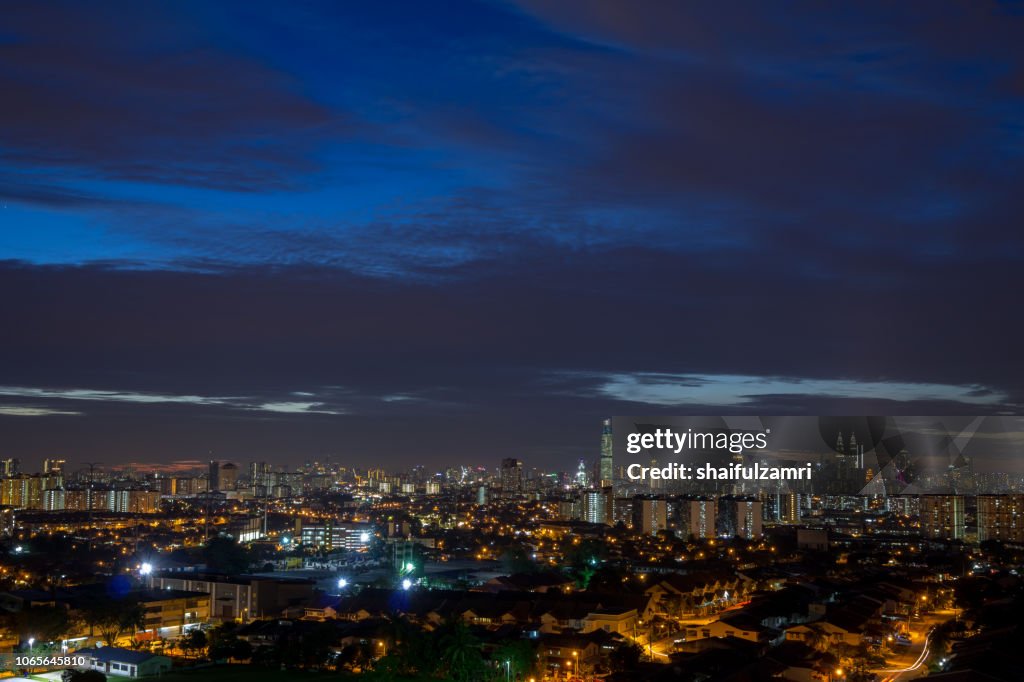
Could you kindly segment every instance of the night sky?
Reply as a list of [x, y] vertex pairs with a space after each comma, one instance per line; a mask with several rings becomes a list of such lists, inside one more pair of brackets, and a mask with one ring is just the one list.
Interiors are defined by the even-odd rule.
[[998, 3], [682, 3], [582, 0], [578, 2], [370, 3], [6, 2], [0, 26], [0, 457], [21, 457], [30, 472], [48, 455], [84, 461], [179, 464], [215, 458], [295, 464], [309, 458], [397, 468], [524, 459], [527, 466], [569, 468], [598, 454], [601, 417], [616, 414], [1018, 414], [1024, 401], [1024, 274], [1024, 7]]

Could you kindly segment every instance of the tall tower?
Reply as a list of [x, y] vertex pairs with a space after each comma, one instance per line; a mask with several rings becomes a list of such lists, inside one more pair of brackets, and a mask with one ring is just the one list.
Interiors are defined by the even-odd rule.
[[610, 418], [606, 418], [603, 423], [599, 469], [599, 487], [607, 487], [613, 485], [613, 442], [612, 421]]
[[220, 469], [220, 465], [218, 461], [211, 460], [209, 464], [209, 470], [208, 491], [220, 490], [220, 483], [219, 479]]
[[575, 479], [576, 486], [587, 488], [589, 482], [587, 468], [585, 461], [580, 458]]

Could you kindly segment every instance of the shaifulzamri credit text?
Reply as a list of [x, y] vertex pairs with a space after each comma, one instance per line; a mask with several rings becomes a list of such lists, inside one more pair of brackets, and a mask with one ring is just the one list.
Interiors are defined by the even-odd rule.
[[626, 472], [629, 479], [634, 480], [757, 480], [811, 480], [812, 467], [811, 463], [801, 466], [775, 466], [756, 463], [750, 466], [734, 463], [727, 466], [716, 467], [708, 463], [696, 466], [690, 466], [678, 463], [671, 463], [664, 466], [652, 467], [634, 463], [628, 466]]

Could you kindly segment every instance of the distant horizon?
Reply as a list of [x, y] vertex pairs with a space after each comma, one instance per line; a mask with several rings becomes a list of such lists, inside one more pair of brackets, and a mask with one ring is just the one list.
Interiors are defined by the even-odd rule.
[[[891, 416], [901, 425], [909, 454], [928, 459], [931, 447], [928, 440], [960, 436], [964, 455], [970, 458], [975, 472], [1024, 474], [1024, 417], [988, 416], [977, 422], [979, 415]], [[65, 459], [67, 473], [85, 471], [92, 462], [97, 471], [112, 472], [133, 468], [143, 473], [203, 473], [212, 461], [235, 463], [243, 471], [251, 463], [264, 462], [275, 469], [294, 470], [307, 464], [333, 465], [364, 470], [381, 469], [394, 473], [408, 471], [420, 466], [431, 475], [458, 467], [476, 467], [495, 471], [506, 456], [477, 459], [454, 460], [430, 464], [415, 461], [406, 466], [381, 461], [361, 463], [339, 454], [324, 453], [307, 457], [290, 457], [286, 460], [273, 457], [239, 457], [217, 456], [215, 452], [205, 459], [172, 459], [168, 461], [133, 460], [121, 462], [113, 461], [79, 460], [53, 453], [43, 457], [19, 458], [24, 473], [41, 472], [46, 459]], [[802, 441], [785, 440], [760, 451], [743, 451], [748, 455], [787, 461], [817, 460], [834, 453], [826, 446], [819, 448], [793, 447]], [[548, 472], [574, 472], [580, 459], [592, 466], [600, 456], [599, 440], [604, 418], [595, 421], [598, 443], [589, 456], [553, 461], [548, 458], [533, 461], [523, 456], [516, 457], [526, 468]], [[710, 415], [660, 415], [662, 423], [713, 423], [724, 417]], [[622, 451], [621, 434], [616, 433], [615, 466], [619, 467], [629, 462], [643, 460]], [[788, 419], [778, 415], [763, 417], [739, 415], [748, 427], [762, 419], [775, 421]], [[823, 415], [827, 419], [848, 418], [851, 422], [869, 418], [850, 415]], [[805, 419], [818, 418], [805, 415], [788, 418], [798, 423]], [[639, 419], [635, 417], [612, 417], [621, 427], [623, 420]], [[969, 426], [964, 420], [972, 424], [971, 430], [961, 435], [957, 429]], [[678, 458], [662, 454], [659, 458], [668, 462]], [[874, 447], [868, 447], [864, 453], [873, 458]], [[930, 434], [937, 427], [942, 433]], [[657, 417], [640, 417], [642, 421]], [[13, 457], [6, 453], [0, 459]], [[546, 467], [537, 461], [548, 462]]]

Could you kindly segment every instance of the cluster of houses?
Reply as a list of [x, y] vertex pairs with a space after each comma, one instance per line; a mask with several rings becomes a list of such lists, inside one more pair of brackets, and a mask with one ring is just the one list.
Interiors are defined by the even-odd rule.
[[486, 646], [497, 646], [511, 638], [525, 638], [535, 642], [543, 667], [556, 674], [568, 659], [590, 671], [603, 667], [609, 653], [627, 641], [647, 646], [655, 642], [675, 659], [695, 661], [720, 656], [731, 647], [747, 651], [751, 647], [775, 667], [771, 674], [778, 679], [811, 680], [830, 664], [829, 651], [844, 643], [853, 647], [879, 642], [904, 628], [908, 612], [918, 595], [913, 585], [894, 581], [853, 584], [820, 579], [797, 582], [733, 573], [648, 574], [642, 586], [613, 593], [578, 591], [560, 574], [513, 575], [494, 579], [476, 590], [395, 590], [368, 588], [349, 596], [322, 596], [300, 609], [292, 609], [287, 619], [255, 623], [242, 629], [239, 634], [257, 648], [278, 640], [284, 627], [293, 632], [309, 621], [333, 623], [338, 630], [338, 648], [367, 640], [382, 648], [388, 647], [383, 622], [396, 615], [429, 631], [455, 619], [474, 627]]
[[[748, 572], [705, 571], [644, 574], [615, 591], [580, 591], [571, 580], [556, 572], [498, 576], [471, 590], [382, 589], [369, 587], [337, 596], [312, 591], [309, 585], [285, 585], [238, 580], [223, 582], [204, 575], [185, 583], [161, 583], [136, 595], [142, 600], [146, 629], [133, 636], [180, 634], [192, 623], [214, 621], [221, 611], [242, 623], [237, 635], [257, 650], [326, 625], [333, 634], [333, 650], [338, 653], [353, 645], [385, 652], [389, 646], [387, 622], [397, 616], [428, 631], [456, 620], [473, 627], [486, 651], [520, 638], [535, 643], [543, 668], [559, 674], [569, 660], [581, 670], [608, 670], [608, 655], [625, 643], [634, 643], [673, 661], [673, 666], [717, 666], [722, 678], [751, 651], [774, 678], [808, 682], [818, 678], [844, 644], [851, 648], [878, 647], [902, 632], [920, 591], [913, 583], [893, 579], [881, 581], [842, 581], [755, 571]], [[171, 666], [165, 657], [110, 646], [96, 647], [84, 631], [61, 642], [65, 650], [78, 650], [89, 657], [89, 666], [112, 676], [143, 677]], [[43, 605], [75, 607], [77, 594], [74, 590], [58, 593], [19, 591], [0, 594], [0, 609], [11, 612]], [[663, 673], [655, 668], [614, 673], [608, 680], [652, 679]], [[293, 593], [299, 586], [310, 591], [299, 600]], [[232, 607], [211, 608], [211, 597]], [[259, 612], [264, 617], [244, 618], [241, 614]]]

